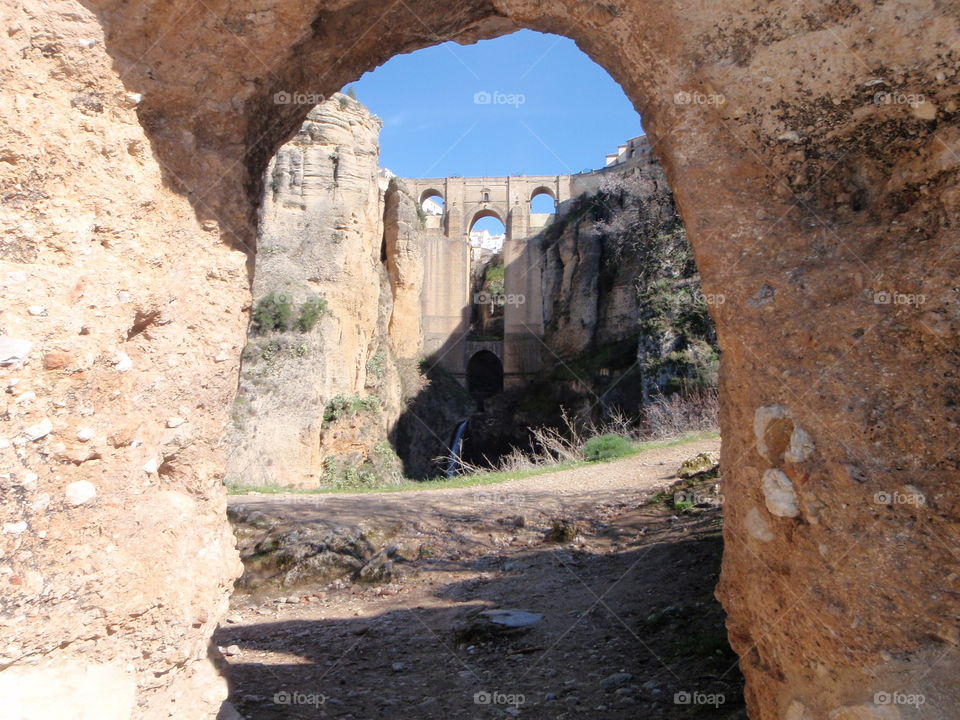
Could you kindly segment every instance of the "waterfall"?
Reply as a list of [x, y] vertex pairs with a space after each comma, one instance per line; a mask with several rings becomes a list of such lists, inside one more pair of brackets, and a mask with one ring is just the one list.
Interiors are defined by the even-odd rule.
[[469, 422], [469, 417], [457, 425], [451, 446], [447, 466], [446, 477], [453, 477], [462, 466], [461, 461], [461, 457], [463, 441], [463, 436]]

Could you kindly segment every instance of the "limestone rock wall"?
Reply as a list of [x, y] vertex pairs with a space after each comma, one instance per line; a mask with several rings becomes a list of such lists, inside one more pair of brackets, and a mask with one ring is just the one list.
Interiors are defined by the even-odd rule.
[[[387, 234], [384, 227], [384, 198], [378, 182], [379, 122], [361, 104], [339, 93], [312, 110], [297, 136], [281, 148], [269, 167], [260, 221], [253, 287], [255, 303], [268, 296], [288, 300], [293, 310], [288, 329], [265, 331], [253, 324], [243, 356], [240, 384], [233, 408], [227, 471], [228, 482], [243, 485], [316, 486], [323, 483], [330, 461], [357, 467], [368, 459], [375, 444], [384, 442], [400, 411], [401, 391], [395, 357], [415, 357], [419, 344], [419, 314], [410, 310], [419, 304], [419, 262], [415, 208], [396, 180], [387, 191]], [[326, 309], [315, 328], [305, 331], [295, 325], [302, 308], [312, 298], [321, 298]]]
[[140, 98], [123, 85], [104, 47], [104, 31], [91, 11], [74, 2], [24, 3], [0, 5], [0, 272], [0, 498], [0, 717], [122, 719], [214, 716], [227, 690], [208, 658], [208, 640], [226, 606], [233, 579], [241, 572], [230, 530], [224, 521], [223, 456], [219, 441], [234, 388], [249, 295], [243, 236], [187, 202], [181, 180], [165, 170], [138, 116]]

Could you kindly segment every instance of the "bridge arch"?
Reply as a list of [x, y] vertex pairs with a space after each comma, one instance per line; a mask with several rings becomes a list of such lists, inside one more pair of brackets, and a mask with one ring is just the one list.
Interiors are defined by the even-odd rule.
[[504, 377], [504, 369], [501, 359], [493, 352], [485, 348], [474, 353], [467, 362], [467, 390], [474, 398], [483, 399], [497, 394], [503, 391]]
[[445, 198], [443, 192], [432, 187], [428, 187], [421, 192], [419, 199], [420, 208], [423, 208], [425, 203], [429, 200], [438, 201], [438, 205], [445, 206]]
[[531, 192], [529, 198], [530, 214], [551, 214], [555, 213], [558, 200], [555, 190], [545, 185], [540, 185]]
[[478, 221], [484, 218], [491, 217], [497, 220], [506, 227], [506, 215], [493, 208], [484, 208], [477, 211], [470, 220], [468, 227], [468, 232], [472, 231]]

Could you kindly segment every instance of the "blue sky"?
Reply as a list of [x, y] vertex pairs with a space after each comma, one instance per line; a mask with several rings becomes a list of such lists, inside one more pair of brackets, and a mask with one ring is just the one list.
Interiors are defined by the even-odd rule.
[[403, 177], [494, 176], [517, 174], [563, 174], [604, 166], [604, 156], [630, 137], [642, 134], [640, 118], [615, 81], [567, 38], [526, 31], [468, 46], [447, 43], [395, 58], [351, 84], [359, 100], [382, 118], [381, 165]]

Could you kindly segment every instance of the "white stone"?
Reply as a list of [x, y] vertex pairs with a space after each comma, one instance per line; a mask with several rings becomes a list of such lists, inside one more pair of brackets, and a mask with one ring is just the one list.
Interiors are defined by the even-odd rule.
[[777, 459], [768, 457], [769, 450], [766, 445], [765, 439], [766, 431], [772, 421], [788, 417], [789, 413], [786, 408], [777, 405], [759, 407], [755, 412], [754, 423], [754, 431], [757, 449], [761, 455], [774, 463]]
[[4, 437], [0, 437], [0, 449], [4, 449], [9, 448], [11, 444], [9, 440], [10, 439], [8, 439]]
[[77, 506], [84, 504], [94, 499], [97, 493], [95, 486], [91, 482], [84, 480], [69, 483], [65, 490], [65, 499], [70, 505]]
[[171, 429], [178, 427], [186, 421], [182, 418], [178, 417], [171, 417], [166, 419], [166, 427]]
[[28, 391], [23, 393], [16, 397], [16, 403], [21, 404], [25, 404], [31, 402], [37, 398], [35, 391]]
[[28, 526], [26, 520], [13, 523], [4, 523], [2, 530], [3, 534], [19, 535], [27, 530]]
[[159, 467], [159, 461], [155, 458], [150, 458], [142, 467], [143, 471], [149, 474], [153, 474], [156, 473]]
[[790, 480], [786, 474], [779, 470], [771, 468], [764, 473], [762, 480], [762, 487], [767, 508], [772, 514], [781, 517], [796, 517], [799, 513], [795, 491]]
[[27, 357], [33, 345], [31, 341], [4, 336], [0, 336], [0, 365], [6, 365], [22, 361]]
[[49, 505], [52, 497], [47, 493], [39, 493], [30, 506], [31, 510], [35, 512], [43, 512]]
[[133, 367], [133, 363], [130, 357], [126, 353], [120, 352], [117, 356], [115, 363], [115, 369], [119, 372], [127, 372]]
[[787, 462], [796, 463], [802, 462], [806, 460], [812, 455], [814, 448], [814, 444], [808, 433], [798, 426], [795, 426], [791, 434], [789, 448], [784, 454], [784, 458]]
[[95, 431], [93, 429], [84, 427], [79, 429], [76, 436], [78, 441], [83, 442], [87, 442], [92, 439], [95, 435]]
[[766, 521], [757, 508], [753, 507], [748, 511], [745, 521], [745, 526], [748, 533], [754, 539], [764, 542], [769, 542], [774, 539], [774, 535]]
[[28, 313], [32, 316], [42, 316], [46, 314], [46, 310], [44, 307], [36, 305], [32, 305], [27, 308]]
[[24, 433], [29, 440], [34, 441], [38, 440], [48, 435], [53, 430], [53, 425], [51, 421], [45, 418], [45, 419], [24, 429]]
[[39, 477], [37, 473], [32, 472], [28, 472], [24, 473], [21, 484], [24, 488], [30, 491], [34, 490], [37, 486]]

